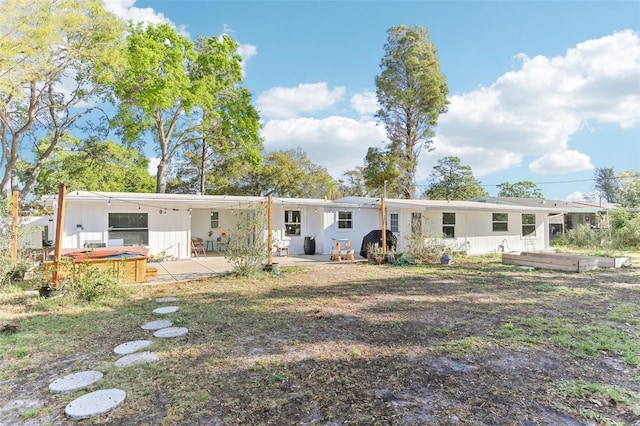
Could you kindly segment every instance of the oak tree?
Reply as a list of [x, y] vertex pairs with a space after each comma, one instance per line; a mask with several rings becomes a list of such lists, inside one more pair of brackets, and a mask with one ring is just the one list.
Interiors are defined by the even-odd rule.
[[482, 187], [479, 182], [473, 175], [471, 167], [462, 165], [458, 157], [451, 156], [440, 159], [434, 168], [430, 176], [431, 183], [426, 190], [423, 195], [430, 199], [443, 200], [467, 200], [474, 197], [483, 196], [488, 196], [488, 194]]

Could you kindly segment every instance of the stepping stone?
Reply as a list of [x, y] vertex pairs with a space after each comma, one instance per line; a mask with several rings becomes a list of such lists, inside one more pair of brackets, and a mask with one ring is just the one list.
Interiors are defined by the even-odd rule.
[[158, 361], [159, 357], [158, 353], [147, 351], [143, 352], [135, 353], [128, 355], [122, 357], [115, 362], [116, 367], [122, 367], [147, 363]]
[[54, 393], [70, 393], [88, 387], [102, 378], [103, 374], [97, 371], [83, 371], [65, 376], [54, 381], [49, 386], [49, 390]]
[[159, 308], [153, 310], [153, 312], [159, 314], [163, 314], [172, 313], [178, 311], [179, 308], [176, 306], [167, 306]]
[[120, 405], [126, 399], [126, 392], [119, 389], [105, 389], [86, 394], [70, 402], [65, 409], [65, 413], [68, 418], [75, 420], [87, 419], [104, 413]]
[[158, 330], [154, 333], [154, 337], [161, 338], [169, 338], [178, 337], [187, 334], [188, 329], [184, 327], [168, 327], [170, 328], [165, 328]]
[[135, 340], [137, 341], [132, 341], [124, 343], [114, 348], [114, 353], [118, 355], [125, 355], [133, 353], [148, 346], [152, 344], [152, 342], [148, 340]]
[[167, 320], [156, 320], [158, 321], [153, 321], [146, 323], [141, 326], [143, 330], [157, 330], [169, 327], [170, 327], [174, 324], [171, 321]]
[[156, 302], [160, 303], [175, 302], [179, 300], [177, 297], [164, 297], [156, 299]]

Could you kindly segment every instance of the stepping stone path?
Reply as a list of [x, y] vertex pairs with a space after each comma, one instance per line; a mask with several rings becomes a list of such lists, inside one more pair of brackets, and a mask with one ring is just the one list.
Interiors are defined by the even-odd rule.
[[53, 381], [49, 386], [49, 390], [53, 393], [67, 393], [72, 392], [86, 388], [99, 380], [103, 377], [103, 373], [96, 371], [84, 371], [82, 372], [74, 373]]
[[167, 320], [156, 320], [158, 321], [153, 321], [146, 323], [141, 326], [142, 329], [147, 330], [158, 330], [164, 328], [170, 327], [174, 324], [171, 321]]
[[132, 341], [124, 343], [114, 348], [114, 353], [118, 355], [125, 355], [133, 353], [138, 351], [151, 345], [153, 342], [146, 340], [135, 340], [137, 341]]
[[167, 328], [161, 329], [154, 332], [154, 337], [161, 338], [169, 338], [178, 337], [187, 334], [188, 329], [184, 327], [171, 327]]
[[152, 311], [155, 313], [160, 314], [165, 314], [172, 313], [178, 311], [179, 308], [176, 306], [167, 306], [165, 307], [158, 308]]
[[90, 418], [106, 412], [120, 405], [126, 399], [126, 392], [118, 389], [106, 389], [96, 391], [82, 396], [69, 403], [65, 409], [65, 414], [71, 419], [77, 420]]
[[[65, 415], [70, 419], [76, 420], [87, 419], [107, 412], [120, 405], [126, 398], [126, 392], [119, 389], [103, 389], [86, 394], [70, 402], [65, 409]], [[154, 343], [148, 340], [135, 340], [118, 345], [114, 350], [115, 355], [124, 355], [115, 362], [116, 366], [123, 367], [158, 361], [159, 354], [149, 351], [137, 352]], [[51, 393], [67, 393], [86, 388], [99, 381], [104, 375], [99, 371], [85, 371], [71, 374], [53, 381], [49, 386]], [[158, 320], [145, 323], [140, 327], [145, 330], [154, 331], [154, 337], [161, 338], [170, 338], [177, 337], [187, 334], [188, 329], [184, 327], [173, 327], [173, 323], [168, 320]], [[168, 314], [178, 311], [178, 306], [165, 306], [152, 311], [157, 314]], [[156, 299], [157, 303], [177, 302], [179, 299], [175, 297], [164, 297]]]
[[115, 362], [116, 367], [124, 367], [134, 365], [158, 361], [159, 356], [156, 352], [145, 351], [143, 352], [133, 353], [122, 357]]

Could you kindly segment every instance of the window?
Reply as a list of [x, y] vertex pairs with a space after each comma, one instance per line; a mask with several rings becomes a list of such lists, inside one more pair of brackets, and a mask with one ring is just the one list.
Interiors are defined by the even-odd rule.
[[109, 213], [108, 217], [109, 231], [109, 239], [122, 239], [124, 245], [128, 246], [133, 245], [148, 245], [148, 217], [147, 213]]
[[215, 211], [211, 211], [210, 218], [210, 228], [212, 229], [216, 229], [220, 227], [219, 214], [219, 212]]
[[412, 235], [418, 235], [422, 236], [422, 214], [418, 212], [412, 212], [411, 215], [411, 229]]
[[508, 213], [492, 213], [492, 220], [493, 232], [499, 232], [508, 231]]
[[285, 236], [301, 236], [301, 210], [285, 210]]
[[445, 238], [455, 238], [455, 213], [442, 213], [442, 222], [443, 224], [442, 231]]
[[522, 214], [522, 236], [527, 236], [536, 237], [536, 214]]
[[338, 212], [338, 228], [341, 229], [353, 229], [353, 225], [352, 212], [350, 211], [342, 211]]
[[389, 230], [394, 233], [398, 233], [399, 231], [399, 214], [397, 213], [390, 213], [389, 216]]

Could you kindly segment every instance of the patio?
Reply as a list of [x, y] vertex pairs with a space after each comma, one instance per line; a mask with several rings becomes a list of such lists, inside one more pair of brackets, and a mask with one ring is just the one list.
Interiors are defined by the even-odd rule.
[[[215, 275], [231, 271], [231, 266], [223, 256], [209, 254], [205, 257], [193, 257], [189, 259], [171, 261], [153, 262], [148, 263], [147, 268], [157, 268], [157, 276], [148, 276], [146, 282], [142, 285], [152, 285], [183, 282], [187, 281], [205, 279]], [[282, 266], [302, 265], [330, 263], [330, 255], [312, 255], [273, 256], [272, 263]]]

